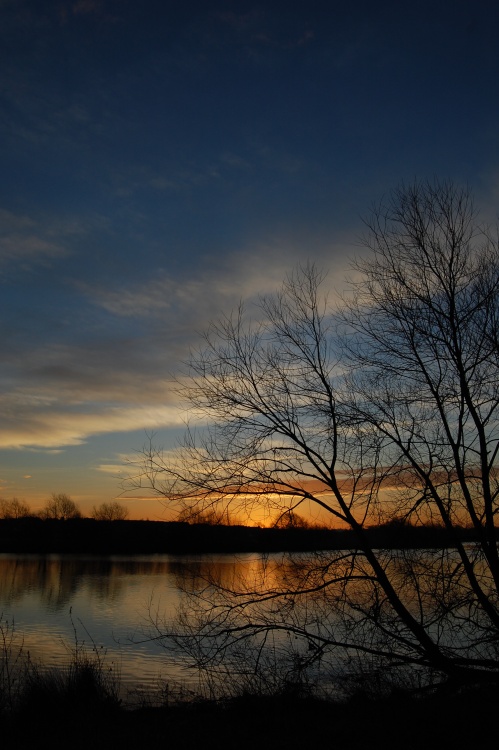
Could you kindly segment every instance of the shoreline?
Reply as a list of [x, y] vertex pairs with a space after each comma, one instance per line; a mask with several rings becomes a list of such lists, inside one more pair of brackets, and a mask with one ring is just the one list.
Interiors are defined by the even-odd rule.
[[[162, 521], [99, 521], [88, 518], [62, 520], [25, 517], [17, 519], [0, 519], [0, 553], [53, 554], [59, 553], [86, 554], [125, 554], [129, 555], [152, 554], [252, 553], [272, 553], [352, 550], [359, 546], [352, 530], [316, 528], [274, 528], [196, 524]], [[440, 549], [454, 546], [445, 528], [434, 526], [416, 526], [394, 522], [366, 529], [367, 537], [374, 549]], [[460, 541], [471, 543], [475, 541], [474, 530], [463, 528], [458, 530]]]
[[490, 741], [490, 724], [476, 717], [494, 715], [499, 692], [496, 687], [421, 695], [399, 692], [387, 697], [370, 698], [360, 692], [345, 702], [334, 702], [311, 697], [246, 695], [222, 701], [202, 700], [157, 708], [143, 707], [129, 710], [119, 707], [80, 701], [76, 703], [50, 703], [54, 696], [38, 696], [38, 703], [8, 715], [0, 715], [2, 746], [7, 750], [21, 750], [44, 746], [56, 749], [69, 746], [77, 750], [146, 747], [150, 750], [199, 750], [231, 749], [252, 750], [259, 747], [265, 750], [298, 750], [319, 744], [339, 750], [363, 750], [367, 747], [387, 750], [458, 747], [485, 747]]

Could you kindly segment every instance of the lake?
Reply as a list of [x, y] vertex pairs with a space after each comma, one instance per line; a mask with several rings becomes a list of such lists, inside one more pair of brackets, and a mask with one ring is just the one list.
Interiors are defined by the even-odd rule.
[[32, 659], [49, 667], [66, 665], [76, 644], [92, 648], [94, 644], [104, 657], [106, 666], [121, 673], [121, 685], [126, 689], [154, 690], [165, 680], [188, 684], [194, 678], [173, 655], [167, 653], [156, 640], [151, 642], [149, 614], [151, 608], [167, 618], [174, 615], [182, 598], [182, 582], [200, 575], [208, 566], [221, 579], [237, 570], [239, 575], [259, 567], [262, 559], [257, 555], [207, 555], [186, 558], [166, 555], [105, 557], [60, 555], [22, 555], [0, 554], [0, 613], [4, 631], [13, 624], [17, 644], [21, 643]]
[[[199, 673], [186, 667], [186, 658], [209, 660], [210, 672], [223, 688], [235, 683], [241, 687], [272, 689], [270, 680], [283, 679], [290, 685], [305, 678], [328, 688], [358, 674], [380, 673], [376, 656], [368, 661], [373, 643], [380, 654], [392, 654], [386, 629], [377, 629], [371, 615], [376, 612], [376, 589], [363, 557], [355, 555], [355, 569], [351, 552], [261, 554], [253, 553], [183, 556], [166, 555], [120, 556], [0, 554], [0, 659], [2, 655], [2, 640], [14, 630], [14, 650], [20, 648], [35, 662], [47, 667], [61, 667], [69, 663], [76, 648], [94, 649], [104, 660], [104, 667], [118, 675], [123, 695], [151, 695], [180, 688], [197, 689]], [[428, 631], [448, 653], [473, 653], [482, 658], [491, 658], [486, 622], [470, 616], [467, 600], [456, 599], [456, 607], [439, 615], [437, 608], [441, 580], [459, 587], [463, 573], [455, 550], [385, 551], [386, 566], [407, 607], [428, 622]], [[176, 641], [165, 650], [152, 625], [157, 620], [162, 634], [179, 612], [183, 619], [181, 651]], [[395, 648], [400, 623], [388, 608], [384, 609], [388, 629], [393, 627]], [[342, 596], [344, 579], [350, 580], [347, 600]], [[368, 642], [368, 650], [355, 650], [356, 643]], [[427, 678], [408, 664], [413, 677]], [[336, 645], [327, 651], [320, 647], [325, 642]], [[253, 623], [259, 623], [258, 633], [252, 638]], [[306, 594], [298, 599], [292, 594], [298, 589]], [[230, 591], [246, 592], [235, 599]], [[408, 564], [417, 577], [407, 576]], [[408, 678], [403, 668], [398, 670], [403, 680]], [[481, 560], [475, 559], [475, 570], [480, 570]], [[412, 635], [406, 629], [404, 644]], [[323, 587], [324, 576], [332, 581]], [[342, 650], [338, 643], [350, 643]]]

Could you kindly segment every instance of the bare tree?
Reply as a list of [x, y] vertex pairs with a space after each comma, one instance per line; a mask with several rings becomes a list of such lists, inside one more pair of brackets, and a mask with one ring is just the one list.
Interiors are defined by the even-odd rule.
[[225, 525], [223, 526], [237, 525], [229, 511], [229, 508], [218, 509], [217, 507], [211, 506], [204, 509], [201, 507], [192, 507], [186, 506], [178, 514], [177, 521], [193, 524], [200, 524], [210, 526]]
[[118, 502], [114, 501], [107, 503], [102, 503], [99, 507], [94, 506], [92, 512], [92, 518], [101, 521], [107, 521], [126, 520], [129, 515], [129, 510]]
[[[192, 378], [183, 390], [196, 414], [206, 421], [203, 427], [189, 433], [176, 457], [147, 449], [138, 483], [150, 485], [167, 502], [205, 511], [209, 508], [265, 508], [268, 515], [293, 513], [309, 504], [356, 533], [357, 549], [317, 555], [307, 562], [288, 563], [264, 585], [201, 587], [183, 620], [183, 639], [200, 663], [222, 664], [252, 637], [258, 654], [271, 633], [291, 633], [302, 644], [301, 663], [311, 664], [341, 650], [347, 660], [360, 655], [391, 668], [409, 667], [429, 680], [431, 673], [460, 681], [499, 679], [499, 572], [496, 517], [498, 508], [499, 392], [499, 262], [498, 243], [480, 226], [469, 192], [446, 183], [419, 183], [394, 191], [388, 202], [374, 209], [364, 242], [371, 254], [355, 264], [356, 278], [350, 299], [340, 314], [333, 313], [321, 291], [322, 275], [309, 265], [287, 279], [278, 295], [262, 300], [263, 322], [252, 325], [242, 308], [209, 329], [205, 348], [192, 361]], [[450, 541], [448, 548], [422, 552], [372, 549], [366, 528], [392, 518], [444, 525]], [[473, 528], [474, 543], [463, 544], [461, 526]], [[157, 622], [158, 632], [166, 635], [169, 626]]]
[[14, 497], [10, 500], [0, 498], [0, 518], [9, 519], [13, 519], [26, 517], [31, 514], [30, 508], [27, 502]]
[[292, 509], [286, 510], [282, 513], [279, 513], [273, 524], [274, 527], [284, 529], [310, 528], [310, 523], [303, 516], [298, 514]]
[[64, 520], [81, 518], [81, 513], [76, 503], [65, 493], [60, 493], [58, 494], [52, 494], [51, 498], [46, 504], [40, 513], [41, 517], [49, 519], [55, 519]]

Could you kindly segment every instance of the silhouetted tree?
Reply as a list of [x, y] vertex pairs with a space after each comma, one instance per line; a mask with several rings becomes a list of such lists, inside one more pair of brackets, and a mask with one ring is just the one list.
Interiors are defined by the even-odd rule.
[[220, 509], [216, 507], [209, 507], [205, 508], [199, 507], [184, 507], [178, 514], [177, 520], [181, 522], [185, 522], [193, 524], [200, 524], [213, 526], [220, 525], [232, 525], [232, 518], [228, 508]]
[[59, 494], [52, 494], [51, 498], [47, 503], [40, 513], [41, 518], [54, 519], [64, 520], [81, 518], [81, 513], [76, 503], [66, 494], [61, 493]]
[[107, 503], [102, 503], [99, 507], [94, 506], [92, 512], [92, 518], [100, 521], [104, 521], [126, 520], [129, 515], [129, 510], [118, 502], [114, 501]]
[[301, 515], [300, 515], [291, 509], [279, 514], [273, 524], [274, 527], [279, 528], [291, 529], [298, 528], [310, 528], [309, 522]]
[[[360, 655], [393, 670], [409, 666], [420, 675], [436, 674], [457, 680], [499, 679], [499, 563], [497, 543], [499, 419], [499, 257], [497, 240], [480, 225], [469, 192], [447, 183], [415, 184], [397, 190], [375, 210], [367, 224], [365, 243], [371, 254], [356, 262], [351, 292], [341, 312], [330, 308], [321, 291], [322, 275], [308, 265], [286, 280], [280, 292], [262, 301], [258, 324], [247, 319], [243, 308], [210, 328], [204, 349], [192, 361], [192, 379], [182, 391], [207, 426], [189, 433], [174, 459], [149, 446], [145, 451], [141, 483], [150, 486], [167, 502], [197, 509], [265, 507], [268, 514], [291, 514], [308, 502], [356, 533], [356, 550], [323, 554], [282, 567], [286, 572], [246, 591], [202, 587], [183, 616], [183, 641], [203, 664], [219, 665], [240, 651], [241, 641], [253, 638], [259, 649], [272, 634], [294, 633], [302, 664], [310, 664], [342, 649], [350, 661]], [[370, 545], [366, 527], [395, 518], [444, 525], [453, 547], [434, 551], [374, 550]], [[473, 527], [478, 543], [465, 546], [455, 530], [464, 524]], [[168, 634], [168, 625], [157, 623], [159, 634]]]
[[20, 518], [29, 516], [31, 512], [30, 508], [27, 502], [14, 497], [10, 500], [0, 498], [0, 518], [9, 519]]

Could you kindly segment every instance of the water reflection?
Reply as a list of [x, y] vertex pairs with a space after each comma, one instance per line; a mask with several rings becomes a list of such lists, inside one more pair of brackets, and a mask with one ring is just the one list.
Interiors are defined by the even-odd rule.
[[86, 558], [34, 556], [18, 557], [7, 555], [0, 555], [0, 603], [10, 608], [26, 596], [37, 594], [44, 608], [56, 612], [67, 610], [75, 596], [84, 587], [88, 587], [94, 597], [107, 603], [115, 602], [123, 597], [125, 583], [129, 577], [145, 577], [170, 576], [176, 565], [167, 560], [144, 559], [138, 560], [90, 557]]
[[[103, 647], [114, 670], [120, 668], [124, 683], [156, 686], [160, 674], [164, 680], [189, 682], [183, 670], [186, 657], [193, 663], [219, 663], [222, 680], [258, 674], [251, 664], [261, 664], [267, 657], [288, 664], [292, 680], [311, 665], [314, 669], [333, 672], [352, 670], [352, 660], [359, 659], [359, 671], [366, 670], [366, 654], [373, 654], [373, 667], [378, 656], [393, 662], [393, 645], [411, 645], [411, 632], [403, 628], [396, 612], [388, 606], [365, 558], [351, 550], [311, 554], [239, 555], [112, 557], [39, 556], [0, 555], [0, 616], [15, 625], [31, 655], [49, 665], [63, 665], [75, 643]], [[477, 655], [480, 659], [496, 657], [497, 642], [491, 639], [480, 610], [461, 583], [463, 570], [455, 549], [379, 551], [378, 556], [401, 600], [439, 645], [449, 653]], [[487, 571], [473, 547], [468, 551], [485, 590]], [[171, 623], [176, 614], [182, 627], [180, 637], [161, 642], [150, 638], [151, 634], [180, 633]]]
[[159, 644], [147, 640], [152, 607], [166, 618], [173, 616], [185, 591], [197, 589], [206, 581], [215, 580], [221, 585], [231, 587], [244, 578], [257, 580], [266, 565], [258, 556], [209, 556], [189, 559], [160, 555], [129, 558], [120, 556], [106, 557], [59, 555], [47, 556], [2, 554], [0, 558], [0, 615], [4, 621], [14, 622], [16, 630], [31, 658], [39, 659], [49, 666], [62, 666], [76, 643], [98, 646], [106, 651], [108, 663], [120, 671], [125, 684], [143, 684], [155, 686], [159, 678], [183, 681], [187, 679], [174, 655], [166, 654]]

